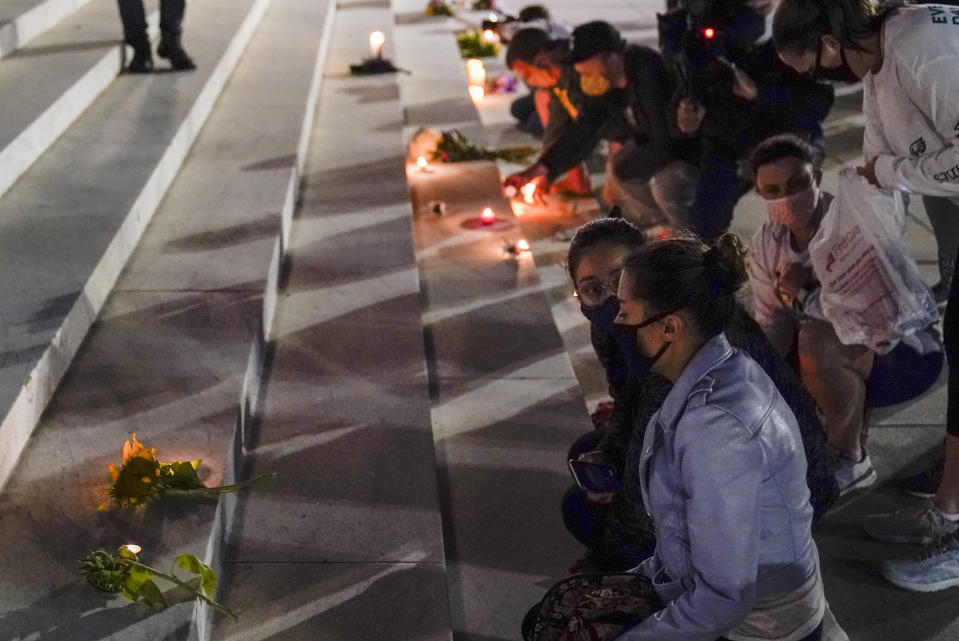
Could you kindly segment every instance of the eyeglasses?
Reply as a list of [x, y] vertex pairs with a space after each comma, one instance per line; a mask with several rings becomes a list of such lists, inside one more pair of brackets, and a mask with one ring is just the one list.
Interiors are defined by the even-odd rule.
[[583, 305], [589, 307], [600, 305], [610, 296], [616, 294], [621, 276], [623, 270], [618, 270], [612, 273], [608, 281], [604, 282], [593, 281], [581, 288], [578, 288], [573, 295], [580, 299]]

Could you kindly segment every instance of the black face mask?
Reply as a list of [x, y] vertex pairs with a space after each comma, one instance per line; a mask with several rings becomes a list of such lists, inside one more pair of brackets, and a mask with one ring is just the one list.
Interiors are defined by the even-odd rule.
[[[660, 359], [671, 344], [667, 342], [651, 357], [643, 356], [639, 346], [638, 331], [643, 328], [677, 311], [671, 310], [656, 315], [639, 324], [634, 325], [619, 323], [613, 323], [613, 334], [627, 359], [631, 371], [640, 375], [644, 375], [649, 372], [655, 363]], [[623, 336], [622, 343], [617, 336]]]
[[840, 52], [842, 64], [838, 67], [834, 68], [826, 68], [821, 66], [821, 59], [823, 47], [821, 38], [817, 50], [816, 65], [810, 76], [817, 80], [823, 80], [847, 83], [855, 83], [860, 82], [860, 78], [851, 68], [846, 57], [845, 51], [845, 47], [840, 47]]
[[606, 301], [599, 305], [588, 307], [581, 304], [581, 311], [590, 323], [605, 333], [610, 333], [613, 328], [614, 321], [620, 310], [619, 303], [615, 296], [609, 296]]

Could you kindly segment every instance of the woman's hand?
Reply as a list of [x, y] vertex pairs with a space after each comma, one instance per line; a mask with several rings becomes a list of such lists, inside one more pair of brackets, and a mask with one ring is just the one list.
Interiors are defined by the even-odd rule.
[[865, 178], [869, 183], [878, 188], [883, 188], [877, 178], [875, 169], [878, 156], [868, 161], [865, 166], [859, 167], [856, 170], [859, 175]]
[[[576, 459], [581, 461], [586, 462], [610, 465], [607, 456], [600, 450], [592, 450], [580, 454]], [[616, 492], [586, 492], [586, 497], [590, 502], [598, 504], [607, 504], [612, 503], [616, 496]]]
[[522, 187], [532, 182], [537, 183], [537, 191], [540, 191], [548, 182], [548, 169], [539, 162], [522, 171], [515, 173], [507, 177], [504, 181], [504, 194], [508, 197], [512, 197], [516, 195]]
[[682, 134], [689, 136], [694, 136], [700, 131], [706, 114], [706, 110], [704, 106], [697, 101], [690, 98], [683, 98], [677, 106], [677, 127]]
[[754, 80], [747, 74], [738, 68], [734, 66], [732, 67], [733, 79], [732, 90], [735, 95], [749, 102], [753, 102], [757, 100], [759, 96], [759, 90]]
[[776, 291], [779, 298], [785, 305], [792, 307], [803, 286], [811, 280], [813, 275], [809, 269], [801, 263], [796, 262], [791, 264], [779, 278]]

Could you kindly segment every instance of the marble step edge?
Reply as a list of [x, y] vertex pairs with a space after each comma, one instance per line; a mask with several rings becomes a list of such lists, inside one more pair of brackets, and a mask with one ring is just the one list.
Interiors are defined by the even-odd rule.
[[[338, 4], [337, 0], [327, 0], [329, 4], [315, 60], [294, 160], [290, 168], [280, 217], [281, 225], [273, 246], [264, 291], [261, 314], [250, 348], [238, 402], [237, 419], [223, 477], [224, 484], [236, 482], [244, 470], [246, 457], [253, 442], [260, 421], [272, 348], [272, 333], [279, 295], [289, 260], [290, 235], [318, 102], [318, 98]], [[225, 547], [234, 528], [238, 499], [235, 493], [220, 497], [203, 561], [222, 575]], [[212, 637], [213, 610], [204, 603], [197, 601], [194, 606], [190, 638], [197, 641], [207, 641]]]
[[[116, 45], [112, 46], [67, 89], [36, 115], [38, 116], [0, 151], [0, 197], [13, 186], [16, 182], [115, 80], [123, 68], [128, 49], [124, 43], [117, 41]], [[57, 21], [45, 26], [45, 30], [84, 6], [92, 0], [47, 0], [46, 4], [56, 2], [71, 5]], [[159, 35], [159, 10], [153, 10], [147, 17], [149, 38], [154, 41]], [[4, 40], [3, 30], [12, 22], [0, 27], [0, 43]], [[33, 37], [41, 34], [36, 32]]]
[[92, 271], [79, 295], [31, 372], [0, 424], [0, 490], [4, 486], [32, 432], [111, 291], [116, 281], [175, 177], [213, 107], [272, 0], [255, 0], [195, 101], [98, 262]]
[[6, 23], [0, 24], [0, 59], [10, 55], [90, 2], [92, 0], [43, 0]]

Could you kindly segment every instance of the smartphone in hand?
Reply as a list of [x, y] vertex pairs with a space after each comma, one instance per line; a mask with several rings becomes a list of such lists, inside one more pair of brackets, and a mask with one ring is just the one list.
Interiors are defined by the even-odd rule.
[[569, 467], [574, 480], [579, 487], [588, 492], [618, 492], [621, 487], [621, 481], [619, 473], [613, 466], [604, 463], [590, 462], [571, 458], [569, 462]]

